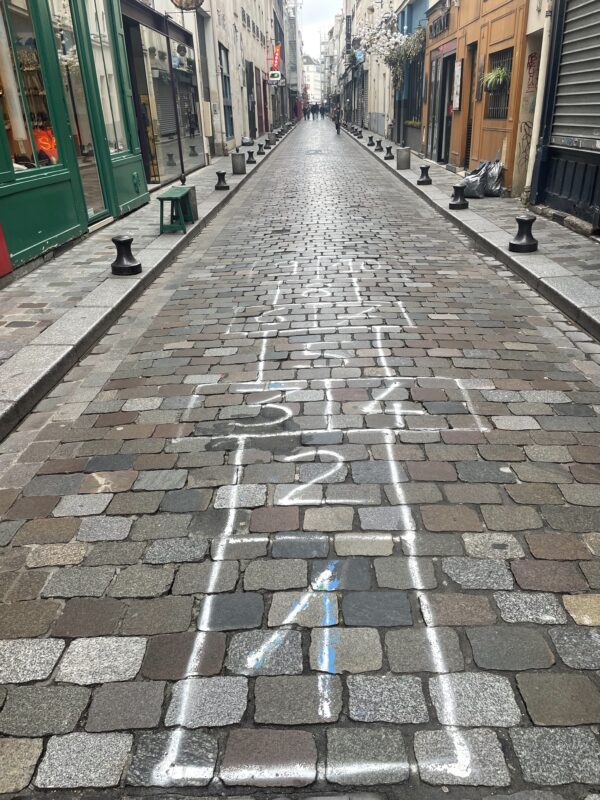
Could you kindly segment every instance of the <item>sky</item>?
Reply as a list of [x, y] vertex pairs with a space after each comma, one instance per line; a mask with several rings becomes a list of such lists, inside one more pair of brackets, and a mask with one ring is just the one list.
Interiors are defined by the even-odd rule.
[[303, 0], [302, 7], [302, 30], [304, 46], [304, 53], [316, 58], [320, 57], [320, 31], [324, 36], [332, 26], [336, 13], [340, 12], [343, 4], [341, 0]]

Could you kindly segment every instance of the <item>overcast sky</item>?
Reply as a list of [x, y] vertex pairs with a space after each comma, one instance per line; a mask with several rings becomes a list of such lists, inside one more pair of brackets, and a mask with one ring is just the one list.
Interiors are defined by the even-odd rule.
[[324, 36], [332, 26], [336, 13], [340, 12], [342, 7], [342, 0], [303, 0], [302, 13], [302, 30], [304, 45], [304, 52], [316, 58], [320, 57], [320, 33], [322, 32]]

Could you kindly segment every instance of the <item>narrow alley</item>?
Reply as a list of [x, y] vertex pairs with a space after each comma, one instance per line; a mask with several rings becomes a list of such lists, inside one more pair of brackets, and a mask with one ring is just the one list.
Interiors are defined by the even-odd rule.
[[0, 564], [0, 792], [16, 797], [97, 798], [319, 795], [369, 791], [368, 798], [485, 798], [509, 795], [524, 800], [585, 800], [600, 783], [600, 508], [600, 346], [498, 262], [485, 254], [326, 119], [298, 124], [266, 164], [2, 445]]

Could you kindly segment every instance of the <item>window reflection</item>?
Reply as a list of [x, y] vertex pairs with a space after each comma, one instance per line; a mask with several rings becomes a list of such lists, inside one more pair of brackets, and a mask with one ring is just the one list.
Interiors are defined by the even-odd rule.
[[86, 0], [86, 10], [93, 50], [93, 55], [98, 81], [98, 85], [108, 141], [109, 148], [112, 153], [119, 152], [127, 149], [127, 144], [121, 103], [118, 90], [118, 79], [116, 75], [113, 57], [113, 46], [109, 29], [109, 17], [106, 5], [106, 0]]
[[88, 112], [78, 51], [76, 43], [70, 6], [68, 0], [50, 0], [50, 9], [70, 125], [86, 201], [88, 217], [94, 217], [104, 210], [105, 205], [97, 165], [91, 127]]

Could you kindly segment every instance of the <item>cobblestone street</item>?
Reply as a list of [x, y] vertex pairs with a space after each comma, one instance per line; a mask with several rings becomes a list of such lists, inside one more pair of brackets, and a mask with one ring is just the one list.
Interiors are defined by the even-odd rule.
[[368, 791], [383, 797], [471, 800], [512, 795], [518, 800], [597, 800], [600, 775], [600, 345], [435, 212], [328, 120], [300, 123], [262, 168], [93, 349], [0, 447], [0, 790], [10, 797], [97, 798], [246, 796], [305, 797]]

